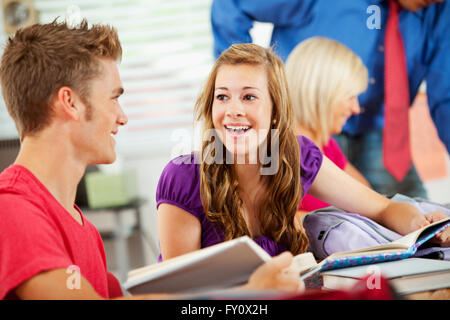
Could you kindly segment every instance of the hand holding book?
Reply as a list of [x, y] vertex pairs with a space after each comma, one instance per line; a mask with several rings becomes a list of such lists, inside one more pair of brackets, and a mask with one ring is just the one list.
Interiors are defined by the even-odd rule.
[[[450, 228], [446, 228], [446, 229], [439, 233], [431, 240], [429, 241], [433, 242], [438, 243], [443, 247], [450, 247]], [[424, 215], [424, 216], [429, 223], [430, 224], [441, 220], [447, 218], [447, 217], [443, 212], [439, 211], [435, 211]]]
[[304, 283], [298, 276], [299, 273], [297, 268], [293, 263], [293, 255], [289, 252], [285, 252], [268, 261], [253, 272], [246, 285], [242, 287], [243, 289], [258, 290], [269, 290], [267, 289], [291, 292], [296, 292], [298, 293], [304, 291], [305, 287]]
[[130, 272], [124, 287], [130, 294], [142, 294], [154, 292], [181, 293], [195, 293], [229, 288], [254, 291], [258, 289], [268, 289], [282, 291], [298, 292], [304, 289], [303, 281], [298, 278], [298, 269], [290, 269], [293, 261], [292, 254], [287, 252], [273, 258], [257, 244], [247, 236], [227, 241], [205, 248], [159, 263], [136, 269]]

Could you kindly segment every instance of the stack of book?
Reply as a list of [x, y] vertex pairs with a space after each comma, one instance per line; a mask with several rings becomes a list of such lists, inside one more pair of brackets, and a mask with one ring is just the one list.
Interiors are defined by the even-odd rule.
[[333, 270], [322, 273], [324, 289], [346, 289], [351, 287], [358, 281], [366, 277], [367, 287], [372, 289], [376, 288], [380, 280], [380, 276], [387, 278], [398, 294], [403, 295], [424, 291], [446, 288], [450, 288], [450, 261], [438, 260], [419, 258], [408, 258], [400, 260], [346, 268]]

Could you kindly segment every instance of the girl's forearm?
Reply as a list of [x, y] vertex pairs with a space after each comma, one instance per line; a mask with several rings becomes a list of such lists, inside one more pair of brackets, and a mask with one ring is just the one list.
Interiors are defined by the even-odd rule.
[[381, 224], [394, 231], [403, 235], [405, 235], [414, 231], [429, 224], [429, 221], [413, 206], [409, 204], [391, 201], [388, 205], [380, 214], [380, 220]]

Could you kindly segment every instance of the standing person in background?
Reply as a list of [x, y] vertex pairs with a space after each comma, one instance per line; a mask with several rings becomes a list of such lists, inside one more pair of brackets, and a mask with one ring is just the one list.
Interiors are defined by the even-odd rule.
[[[330, 160], [346, 173], [365, 185], [371, 187], [362, 175], [347, 159], [332, 136], [341, 132], [344, 125], [350, 116], [361, 113], [357, 96], [366, 90], [368, 79], [368, 72], [361, 59], [345, 46], [336, 41], [322, 37], [313, 37], [300, 43], [290, 54], [286, 62], [286, 75], [294, 113], [294, 123], [297, 135], [304, 135], [313, 141]], [[308, 194], [302, 199], [299, 210], [305, 212], [311, 211], [328, 206], [328, 204]]]
[[269, 22], [274, 24], [271, 42], [278, 54], [285, 60], [296, 45], [305, 39], [314, 36], [323, 36], [334, 39], [347, 46], [361, 58], [369, 70], [369, 85], [367, 91], [360, 96], [361, 113], [350, 118], [337, 139], [348, 160], [364, 175], [375, 190], [386, 195], [401, 193], [411, 196], [426, 197], [426, 192], [411, 162], [409, 149], [408, 108], [423, 80], [427, 80], [427, 93], [430, 112], [440, 138], [450, 151], [450, 76], [450, 2], [441, 0], [365, 0], [358, 1], [290, 0], [253, 1], [213, 0], [211, 12], [214, 47], [216, 57], [233, 43], [244, 43], [251, 42], [249, 31], [253, 25], [253, 21]]

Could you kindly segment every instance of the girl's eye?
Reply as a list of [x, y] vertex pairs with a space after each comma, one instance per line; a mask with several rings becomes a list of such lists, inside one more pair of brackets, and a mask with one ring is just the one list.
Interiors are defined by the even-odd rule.
[[216, 96], [216, 100], [217, 99], [221, 101], [224, 101], [228, 99], [229, 98], [225, 95], [223, 94], [219, 94]]
[[244, 100], [255, 100], [256, 98], [257, 97], [251, 94], [247, 94], [244, 96]]

